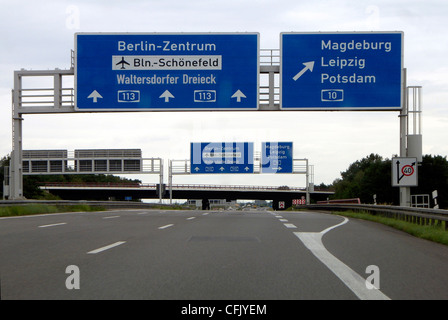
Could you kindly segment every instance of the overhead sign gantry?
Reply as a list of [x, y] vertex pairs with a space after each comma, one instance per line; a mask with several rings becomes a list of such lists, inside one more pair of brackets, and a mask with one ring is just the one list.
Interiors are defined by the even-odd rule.
[[[320, 111], [355, 110], [359, 111], [370, 110], [400, 111], [400, 157], [415, 156], [408, 146], [408, 113], [409, 93], [406, 86], [406, 71], [403, 67], [403, 32], [290, 32], [280, 34], [280, 56], [274, 56], [273, 50], [268, 50], [270, 63], [260, 62], [259, 33], [75, 33], [75, 49], [70, 70], [22, 70], [14, 72], [14, 83], [12, 111], [12, 145], [10, 176], [10, 199], [23, 198], [22, 135], [23, 114], [30, 114], [93, 112], [162, 111], [289, 111], [313, 110]], [[280, 173], [295, 172], [292, 156], [287, 147], [276, 150], [266, 144], [263, 173]], [[53, 86], [44, 88], [24, 87], [24, 77], [53, 77]], [[74, 88], [65, 86], [63, 79], [74, 76]], [[268, 74], [268, 85], [260, 86], [259, 77]], [[415, 137], [416, 146], [421, 149], [421, 137]], [[262, 95], [269, 95], [268, 105], [263, 103]], [[411, 170], [407, 167], [402, 173], [405, 177]], [[420, 97], [421, 87], [413, 87]], [[399, 184], [403, 185], [405, 178], [400, 178]]]

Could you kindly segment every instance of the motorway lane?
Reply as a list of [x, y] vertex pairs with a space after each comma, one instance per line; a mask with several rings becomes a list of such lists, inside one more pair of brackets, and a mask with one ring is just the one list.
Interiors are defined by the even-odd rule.
[[[174, 225], [156, 236], [152, 232], [129, 243], [129, 249], [120, 248], [119, 266], [115, 255], [103, 255], [95, 261], [99, 264], [89, 273], [88, 286], [96, 286], [99, 294], [101, 281], [95, 284], [94, 276], [98, 277], [98, 270], [103, 269], [102, 280], [117, 279], [107, 283], [108, 290], [102, 298], [189, 299], [281, 299], [330, 298], [338, 297], [349, 299], [354, 297], [327, 269], [316, 261], [310, 260], [310, 254], [303, 248], [298, 247], [293, 235], [289, 232], [268, 213], [248, 213], [234, 212], [212, 213], [206, 216], [198, 216], [194, 221], [188, 221], [186, 216], [177, 216], [171, 221]], [[336, 296], [331, 292], [314, 290], [315, 279], [309, 274], [319, 274], [321, 280], [326, 279], [329, 287], [338, 292]]]
[[[369, 265], [377, 266], [380, 274], [380, 290], [391, 299], [448, 299], [448, 247], [443, 245], [420, 239], [382, 224], [356, 219], [350, 219], [348, 223], [325, 234], [323, 238], [323, 243], [326, 249], [360, 275], [366, 278], [371, 274], [366, 270]], [[326, 215], [317, 215], [313, 212], [303, 212], [299, 214], [291, 213], [281, 213], [289, 222], [298, 224], [297, 232], [319, 232], [322, 224], [318, 220], [326, 220]]]
[[[358, 299], [356, 294], [306, 247], [296, 233], [316, 233], [345, 221], [342, 217], [313, 212], [283, 212], [247, 211], [226, 212], [133, 210], [91, 213], [79, 213], [0, 219], [0, 258], [1, 298], [6, 299]], [[323, 244], [333, 255], [360, 276], [367, 278], [366, 266], [377, 265], [381, 273], [381, 291], [390, 299], [446, 299], [448, 251], [446, 247], [418, 239], [377, 224], [352, 219], [322, 236]], [[64, 269], [70, 265], [77, 265], [80, 271], [80, 289], [69, 290], [64, 286], [68, 275]], [[119, 245], [98, 253], [88, 253], [120, 241]]]

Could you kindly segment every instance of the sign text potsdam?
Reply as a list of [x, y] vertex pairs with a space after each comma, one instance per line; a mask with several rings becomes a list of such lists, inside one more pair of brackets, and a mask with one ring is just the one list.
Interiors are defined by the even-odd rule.
[[363, 32], [341, 33], [319, 33], [281, 33], [281, 110], [398, 110], [402, 108], [403, 86], [402, 62], [403, 52], [403, 32], [389, 32], [371, 33]]

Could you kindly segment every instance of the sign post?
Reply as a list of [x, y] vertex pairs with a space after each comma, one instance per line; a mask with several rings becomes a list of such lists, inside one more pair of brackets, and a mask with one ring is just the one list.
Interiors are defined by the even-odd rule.
[[75, 38], [75, 109], [79, 111], [88, 111], [97, 112], [101, 111], [204, 110], [258, 110], [259, 64], [259, 33], [216, 33], [180, 34], [150, 33], [125, 34], [103, 33], [98, 34], [86, 33], [76, 33]]

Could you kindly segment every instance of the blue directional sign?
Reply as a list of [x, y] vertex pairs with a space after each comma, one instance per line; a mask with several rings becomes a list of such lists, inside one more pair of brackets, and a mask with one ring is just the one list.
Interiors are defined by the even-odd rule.
[[228, 143], [222, 142], [217, 143], [191, 143], [191, 156], [190, 163], [191, 165], [190, 174], [224, 174], [253, 173], [254, 169], [254, 152], [253, 143], [243, 142], [232, 142]]
[[368, 33], [355, 32], [353, 33], [281, 33], [281, 108], [288, 110], [298, 109], [303, 110], [398, 110], [402, 108], [403, 81], [402, 77], [403, 45], [403, 32]]
[[262, 142], [261, 165], [261, 173], [293, 173], [293, 142]]
[[253, 110], [258, 108], [259, 49], [259, 33], [177, 34], [117, 34], [103, 33], [99, 34], [77, 33], [75, 39], [75, 108], [80, 111], [140, 111], [163, 110]]

